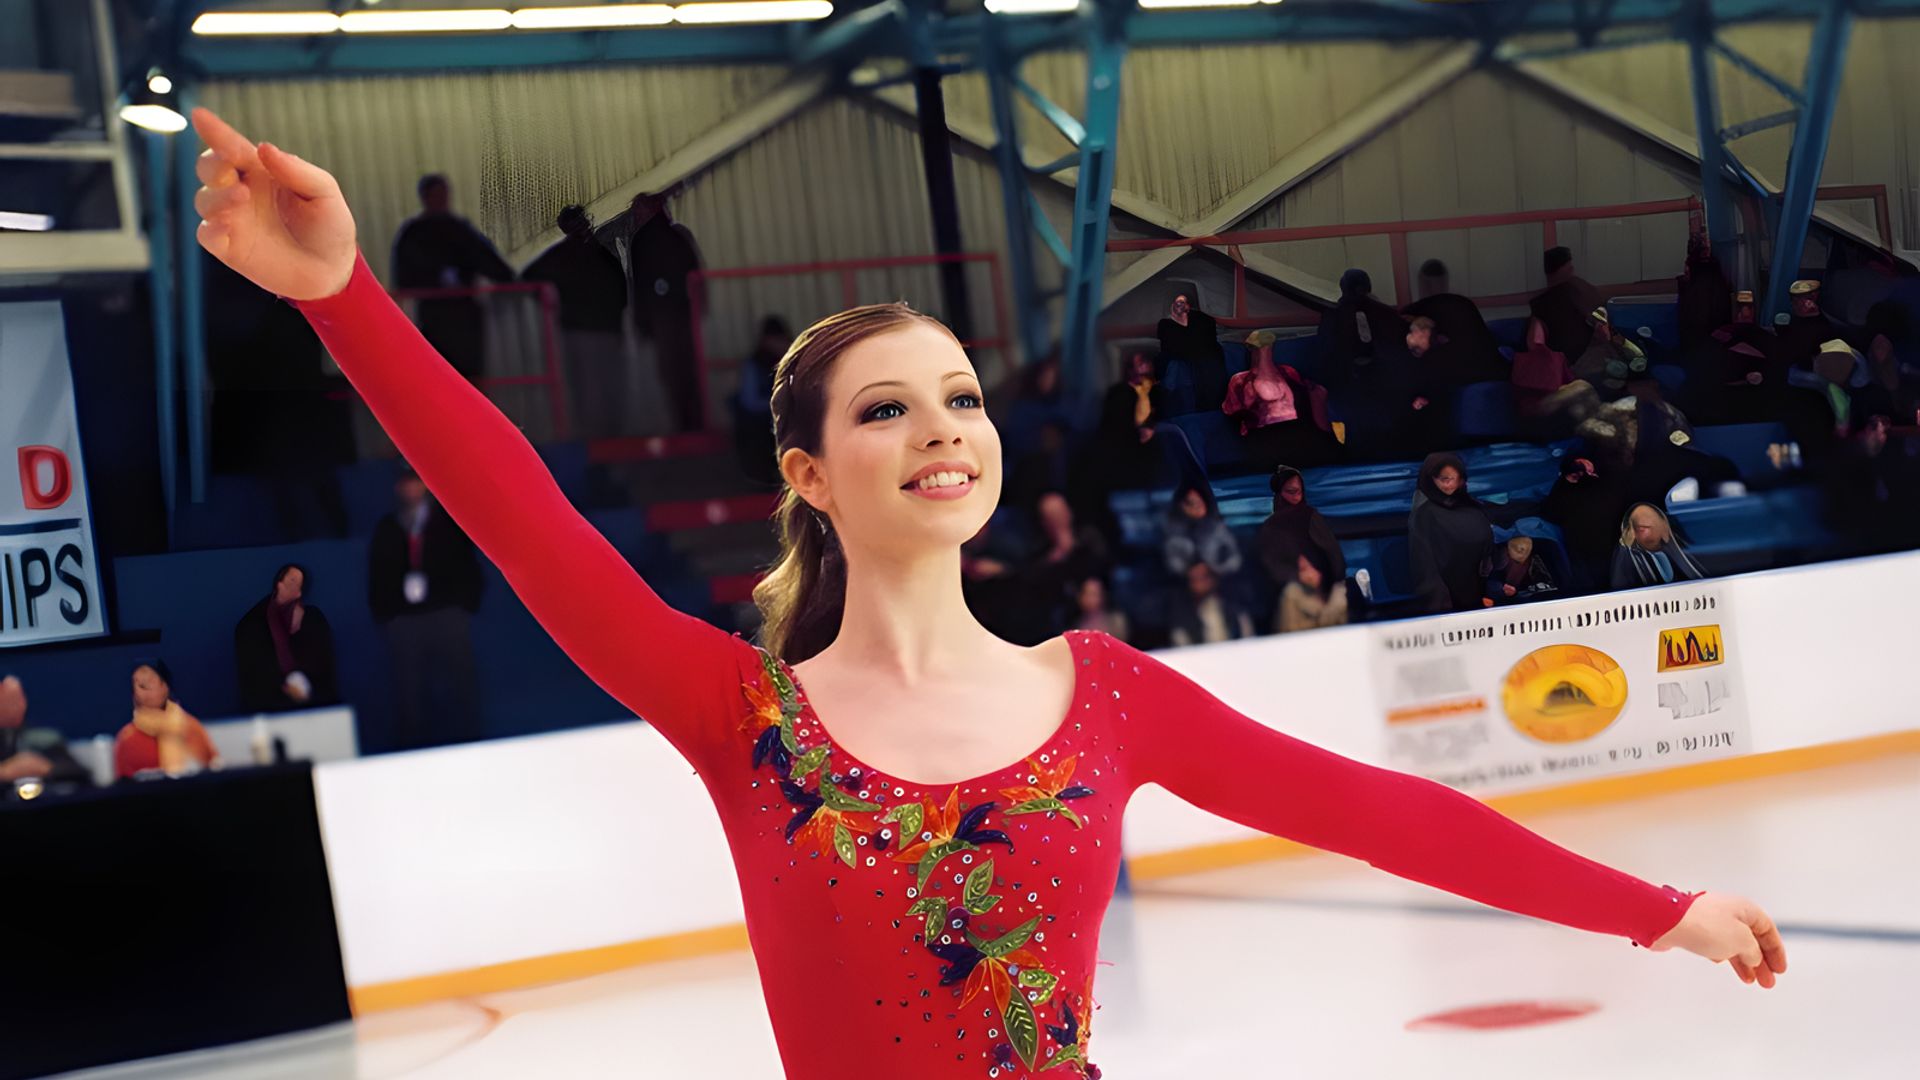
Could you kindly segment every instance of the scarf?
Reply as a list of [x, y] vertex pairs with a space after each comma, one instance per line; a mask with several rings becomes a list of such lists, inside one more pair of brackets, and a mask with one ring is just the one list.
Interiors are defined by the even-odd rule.
[[1132, 386], [1136, 395], [1133, 412], [1134, 425], [1139, 426], [1144, 426], [1150, 418], [1152, 413], [1152, 406], [1150, 400], [1150, 394], [1155, 385], [1153, 379], [1144, 379], [1140, 382]]
[[298, 630], [303, 612], [299, 600], [286, 604], [275, 603], [270, 597], [266, 609], [266, 622], [273, 641], [276, 659], [283, 676], [292, 674], [299, 668], [292, 649], [291, 636]]
[[194, 719], [175, 702], [169, 701], [164, 708], [134, 707], [132, 722], [137, 731], [156, 739], [159, 768], [171, 776], [185, 771], [188, 762], [193, 756], [188, 744], [187, 732]]

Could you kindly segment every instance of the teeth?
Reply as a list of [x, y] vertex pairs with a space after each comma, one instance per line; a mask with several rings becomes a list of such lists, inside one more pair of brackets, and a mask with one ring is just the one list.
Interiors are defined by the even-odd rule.
[[966, 473], [948, 471], [935, 473], [921, 479], [916, 486], [921, 490], [929, 490], [934, 488], [960, 486], [970, 479]]

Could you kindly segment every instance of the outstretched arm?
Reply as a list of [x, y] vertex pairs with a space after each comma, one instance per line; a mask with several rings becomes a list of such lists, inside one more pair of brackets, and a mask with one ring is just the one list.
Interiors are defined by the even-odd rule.
[[1643, 881], [1558, 847], [1463, 793], [1425, 779], [1360, 763], [1282, 734], [1231, 709], [1187, 678], [1142, 654], [1128, 738], [1137, 783], [1155, 782], [1198, 807], [1256, 829], [1366, 861], [1381, 869], [1491, 906], [1589, 931], [1619, 935], [1656, 950], [1679, 946], [1716, 960], [1731, 959], [1743, 979], [1772, 986], [1774, 974], [1785, 970], [1784, 950], [1770, 920], [1749, 902], [1713, 894], [1687, 894]]
[[566, 499], [530, 444], [507, 418], [436, 353], [382, 289], [355, 248], [353, 221], [330, 174], [268, 144], [254, 145], [210, 113], [196, 109], [194, 123], [211, 148], [199, 162], [202, 246], [256, 284], [296, 301], [375, 416], [452, 517], [497, 566], [542, 625], [589, 676], [632, 711], [654, 723], [689, 757], [730, 732], [747, 645], [666, 605]]

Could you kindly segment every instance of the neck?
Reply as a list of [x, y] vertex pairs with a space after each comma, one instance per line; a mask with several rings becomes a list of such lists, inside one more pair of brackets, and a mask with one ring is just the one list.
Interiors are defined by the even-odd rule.
[[964, 599], [959, 553], [955, 548], [903, 557], [892, 557], [872, 552], [849, 552], [847, 593], [840, 631], [826, 651], [849, 664], [909, 683], [949, 674], [959, 665], [973, 662], [997, 640], [976, 620]]

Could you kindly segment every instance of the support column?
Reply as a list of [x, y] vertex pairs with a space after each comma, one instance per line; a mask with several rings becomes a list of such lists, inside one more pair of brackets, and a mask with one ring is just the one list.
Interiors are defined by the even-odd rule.
[[1822, 172], [1853, 18], [1848, 4], [1836, 2], [1828, 5], [1815, 23], [1805, 79], [1805, 104], [1795, 132], [1774, 240], [1765, 305], [1769, 316], [1789, 311], [1789, 286], [1798, 277], [1800, 262]]

